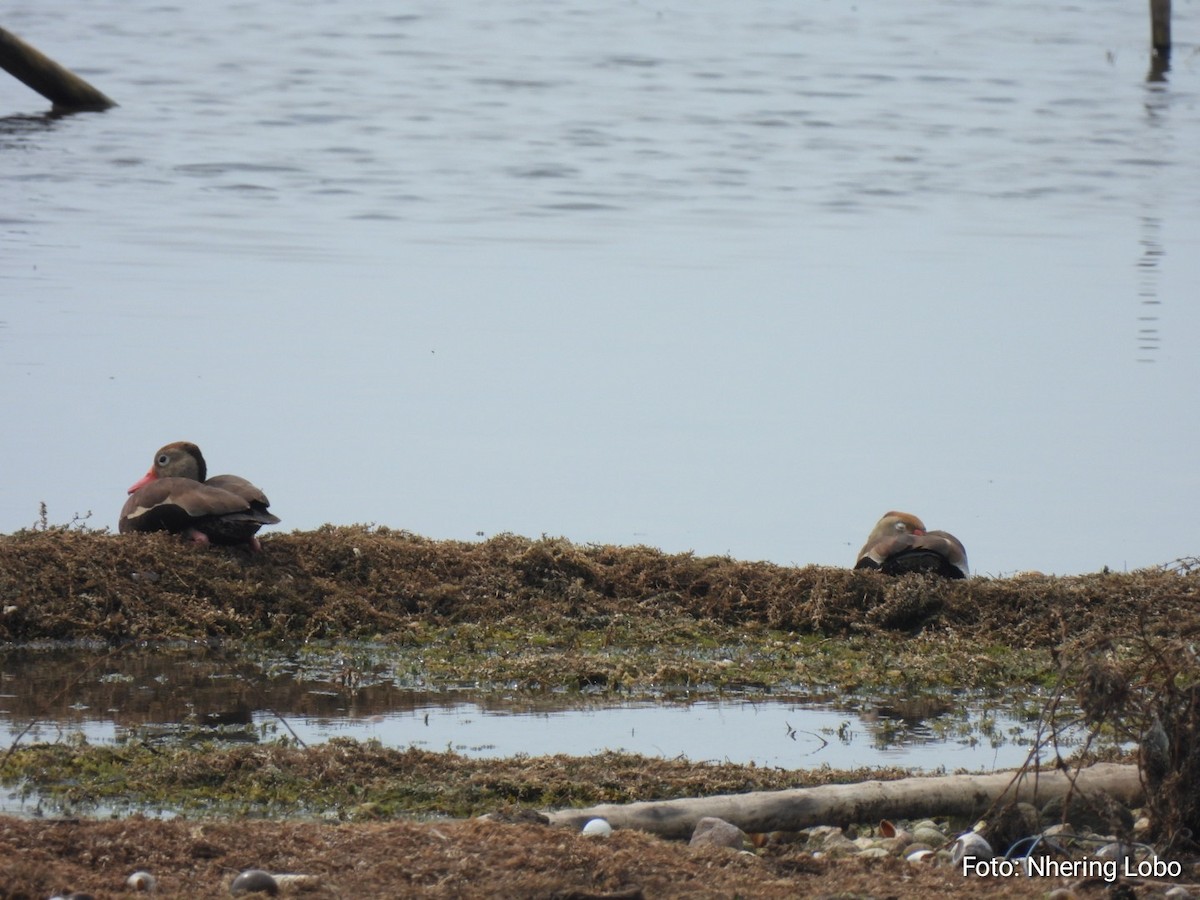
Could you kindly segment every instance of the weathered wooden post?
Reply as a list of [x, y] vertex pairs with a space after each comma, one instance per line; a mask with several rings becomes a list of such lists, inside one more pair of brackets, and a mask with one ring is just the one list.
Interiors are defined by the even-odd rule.
[[1155, 53], [1164, 58], [1169, 57], [1171, 48], [1171, 0], [1150, 0], [1150, 4], [1152, 31], [1152, 46]]
[[0, 27], [0, 67], [28, 86], [51, 101], [55, 112], [66, 112], [107, 109], [118, 104], [84, 80], [61, 66], [8, 31]]

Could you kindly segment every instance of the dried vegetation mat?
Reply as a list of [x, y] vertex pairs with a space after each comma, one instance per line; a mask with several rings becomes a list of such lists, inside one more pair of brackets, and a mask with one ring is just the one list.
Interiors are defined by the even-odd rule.
[[[592, 898], [776, 898], [963, 897], [963, 877], [943, 869], [915, 867], [898, 859], [822, 861], [796, 849], [780, 846], [759, 854], [736, 853], [723, 848], [696, 848], [625, 830], [601, 840], [542, 826], [471, 821], [421, 825], [405, 822], [335, 825], [291, 822], [146, 820], [134, 817], [117, 821], [54, 822], [0, 818], [0, 897], [43, 900], [58, 891], [83, 890], [98, 898], [130, 895], [124, 881], [136, 868], [154, 872], [160, 888], [156, 896], [188, 898], [227, 897], [233, 876], [248, 867], [315, 876], [310, 890], [296, 896], [359, 898], [423, 897], [438, 898], [545, 898], [549, 900], [588, 900]], [[968, 886], [972, 896], [1044, 898], [1048, 886], [1041, 879], [977, 879]]]

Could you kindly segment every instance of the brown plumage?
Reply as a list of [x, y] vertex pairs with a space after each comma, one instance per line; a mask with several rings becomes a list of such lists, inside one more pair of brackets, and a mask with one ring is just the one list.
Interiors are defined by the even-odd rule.
[[119, 521], [119, 532], [163, 530], [180, 534], [199, 543], [238, 544], [248, 543], [253, 550], [261, 549], [255, 534], [262, 525], [279, 523], [279, 519], [268, 511], [269, 501], [260, 489], [245, 479], [234, 475], [221, 475], [206, 479], [207, 467], [199, 448], [191, 442], [174, 442], [159, 449], [147, 474], [130, 488]]
[[948, 578], [967, 578], [969, 574], [966, 552], [961, 542], [951, 534], [940, 530], [926, 531], [923, 521], [911, 514], [890, 510], [879, 520], [858, 555], [855, 567], [879, 569], [890, 576], [913, 572], [933, 573]]

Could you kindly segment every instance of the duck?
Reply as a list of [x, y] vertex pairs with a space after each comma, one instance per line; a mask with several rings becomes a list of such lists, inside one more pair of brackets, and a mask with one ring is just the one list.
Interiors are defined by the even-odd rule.
[[930, 573], [954, 580], [970, 577], [965, 547], [957, 538], [947, 532], [938, 530], [929, 531], [917, 516], [905, 512], [889, 511], [878, 521], [857, 557], [855, 569], [880, 569], [884, 574], [897, 575], [911, 572]]
[[259, 488], [244, 478], [232, 475], [221, 475], [207, 478], [207, 466], [199, 447], [192, 442], [178, 441], [163, 446], [155, 453], [152, 465], [146, 474], [128, 489], [128, 497], [121, 511], [118, 525], [119, 533], [165, 531], [178, 534], [197, 544], [248, 545], [252, 552], [261, 551], [261, 544], [255, 533], [264, 525], [278, 524], [280, 519], [268, 511], [269, 501]]

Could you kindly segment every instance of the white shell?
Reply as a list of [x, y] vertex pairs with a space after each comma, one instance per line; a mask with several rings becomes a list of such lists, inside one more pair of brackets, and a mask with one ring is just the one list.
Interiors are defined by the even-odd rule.
[[156, 880], [152, 874], [143, 870], [134, 871], [127, 879], [126, 884], [132, 891], [148, 892], [152, 892], [156, 890], [157, 885]]
[[951, 849], [951, 859], [953, 865], [958, 866], [966, 856], [986, 860], [991, 860], [995, 854], [989, 843], [981, 835], [972, 831], [958, 836]]
[[611, 835], [613, 831], [612, 826], [605, 820], [601, 818], [596, 818], [587, 822], [582, 829], [582, 834], [588, 836], [596, 836], [605, 837]]

